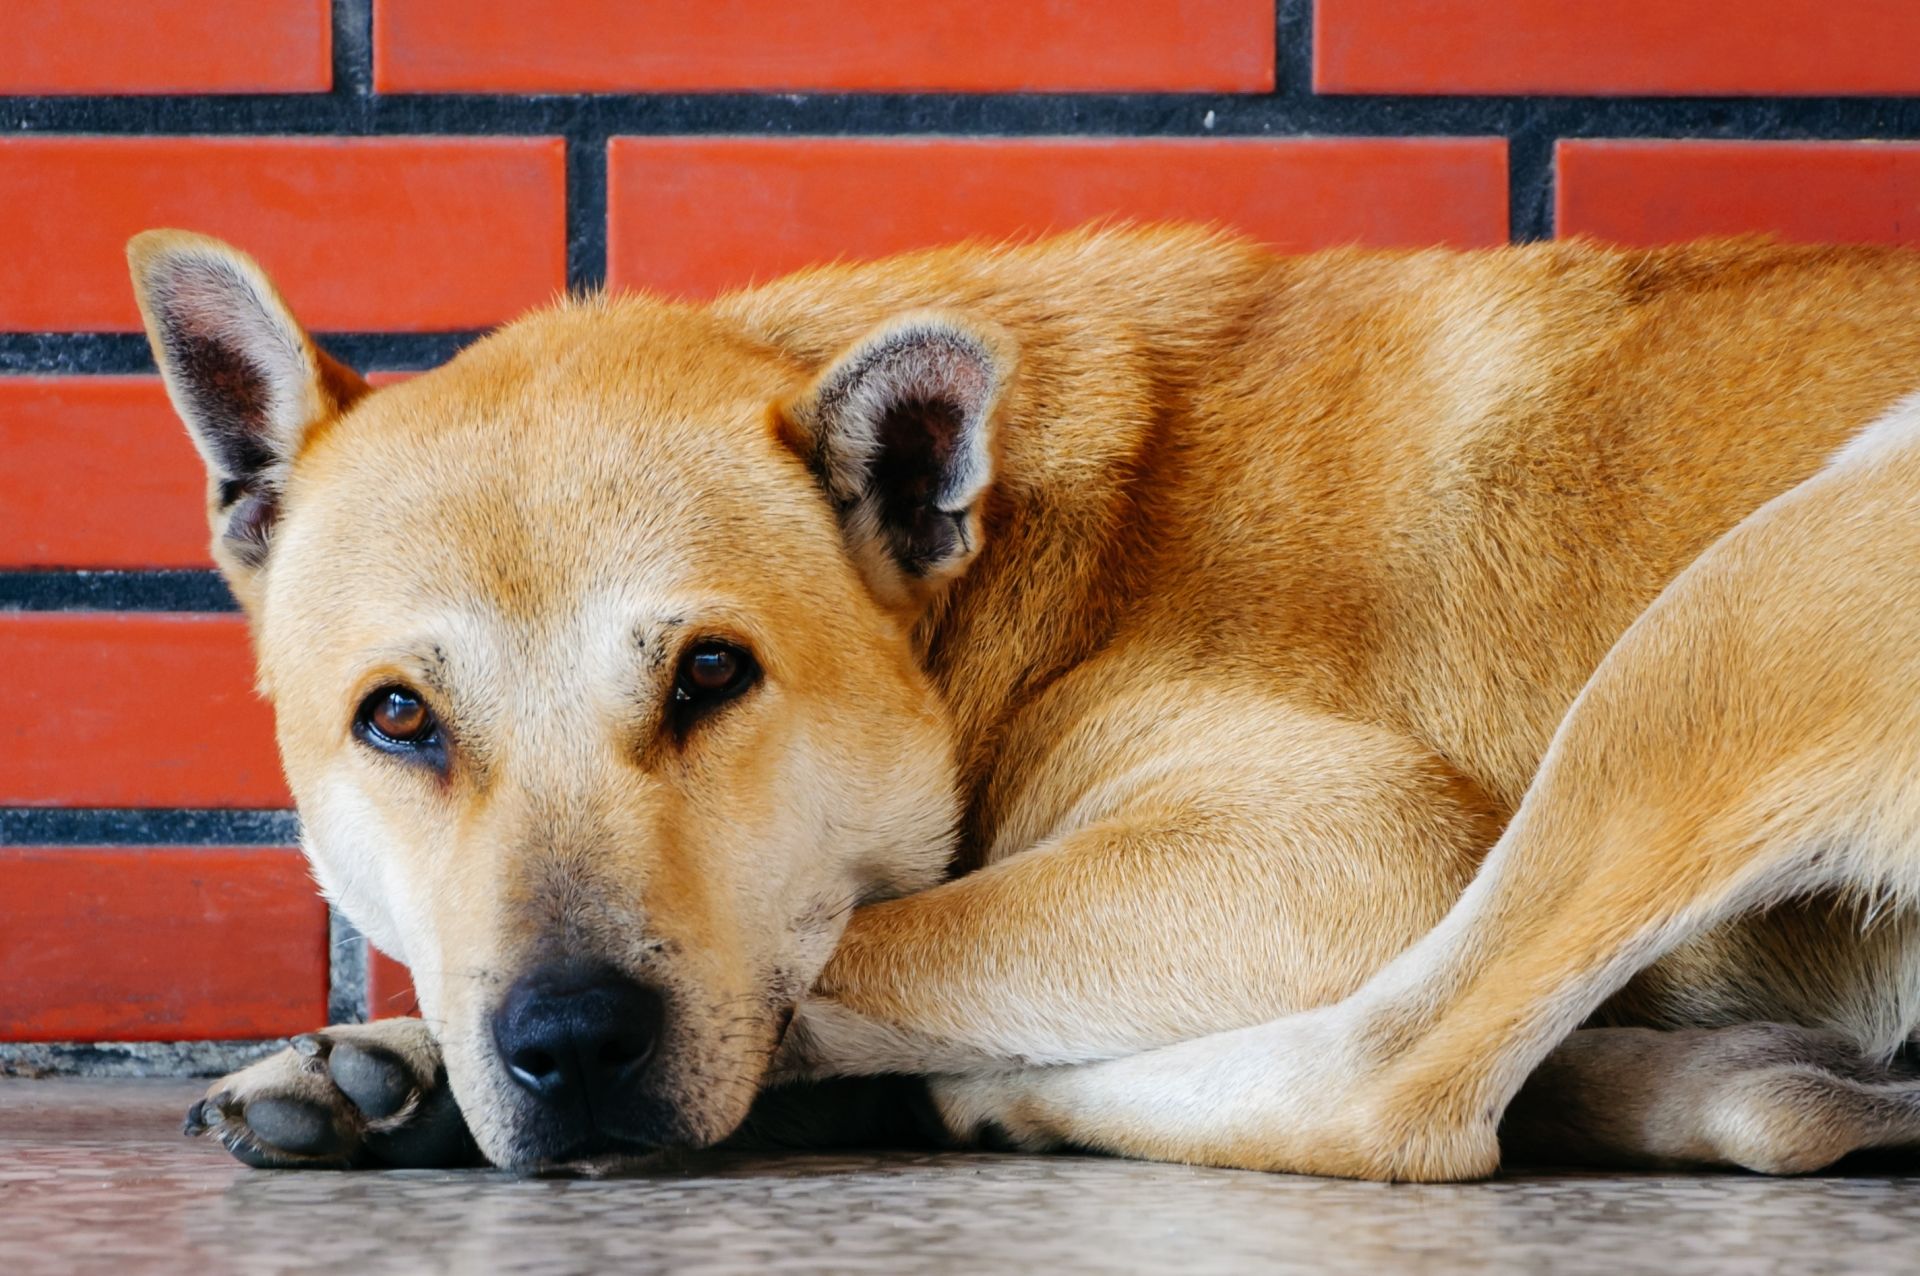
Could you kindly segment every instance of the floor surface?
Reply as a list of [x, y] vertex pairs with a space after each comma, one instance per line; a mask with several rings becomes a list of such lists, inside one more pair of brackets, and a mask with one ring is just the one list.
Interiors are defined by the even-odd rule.
[[1777, 1181], [1737, 1175], [1525, 1176], [1466, 1186], [1387, 1186], [1078, 1158], [906, 1154], [764, 1158], [716, 1155], [675, 1174], [607, 1181], [522, 1180], [491, 1172], [300, 1173], [247, 1171], [212, 1145], [179, 1137], [180, 1114], [201, 1087], [192, 1083], [0, 1079], [0, 1273], [284, 1272], [747, 1273], [1165, 1272], [1396, 1273], [1815, 1273], [1912, 1271], [1920, 1262], [1920, 1177], [1827, 1177]]

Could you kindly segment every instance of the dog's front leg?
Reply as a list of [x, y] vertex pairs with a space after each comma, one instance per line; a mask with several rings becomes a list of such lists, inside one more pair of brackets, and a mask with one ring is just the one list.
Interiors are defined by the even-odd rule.
[[[1091, 749], [1110, 767], [1114, 747], [1138, 750], [1140, 783], [1113, 786], [1115, 799], [1026, 851], [933, 890], [859, 910], [810, 1000], [801, 1004], [774, 1071], [775, 1080], [895, 1074], [927, 1076], [947, 1130], [961, 1141], [1080, 1142], [1073, 1113], [1058, 1130], [1024, 1120], [1022, 1095], [1029, 1080], [1080, 1074], [1055, 1065], [1113, 1059], [1267, 1020], [1348, 993], [1444, 914], [1497, 832], [1497, 818], [1477, 791], [1418, 745], [1383, 730], [1245, 696], [1182, 687], [1178, 700], [1189, 717], [1160, 713], [1144, 725], [1117, 712], [1111, 737]], [[1136, 1101], [1158, 1104], [1164, 1087], [1154, 1080]]]
[[1002, 1068], [1019, 1064], [1021, 1060], [982, 1048], [963, 1039], [946, 1039], [866, 1015], [831, 997], [814, 996], [800, 1003], [768, 1074], [772, 1084], [849, 1077], [928, 1074]]
[[482, 1164], [447, 1081], [439, 1047], [423, 1020], [397, 1017], [360, 1025], [342, 1025], [294, 1038], [289, 1047], [215, 1083], [188, 1113], [185, 1133], [215, 1139], [242, 1161], [259, 1168], [422, 1168]]
[[[1498, 829], [1478, 791], [1417, 745], [1384, 731], [1237, 694], [1193, 688], [1179, 694], [1187, 716], [1141, 724], [1116, 713], [1113, 733], [1140, 757], [1138, 784], [1111, 783], [1112, 800], [1069, 821], [1037, 845], [935, 889], [857, 910], [790, 1034], [782, 1065], [793, 1075], [936, 1073], [1109, 1059], [1262, 1021], [1347, 994], [1444, 914]], [[1237, 731], [1203, 732], [1207, 720], [1235, 722]]]

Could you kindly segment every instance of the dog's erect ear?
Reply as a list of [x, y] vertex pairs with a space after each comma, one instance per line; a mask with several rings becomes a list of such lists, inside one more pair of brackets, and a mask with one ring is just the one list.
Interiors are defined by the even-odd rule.
[[881, 598], [894, 606], [924, 602], [940, 584], [959, 575], [981, 546], [981, 505], [994, 474], [995, 415], [1015, 367], [1009, 339], [997, 329], [935, 311], [903, 315], [857, 342], [780, 410], [782, 436], [807, 462], [838, 510], [851, 548]]
[[287, 471], [306, 437], [368, 389], [359, 376], [322, 353], [300, 327], [264, 273], [249, 256], [217, 240], [181, 231], [155, 230], [136, 235], [127, 246], [134, 287], [153, 353], [170, 397], [207, 466], [215, 557], [245, 603], [251, 601], [253, 576], [264, 565]]

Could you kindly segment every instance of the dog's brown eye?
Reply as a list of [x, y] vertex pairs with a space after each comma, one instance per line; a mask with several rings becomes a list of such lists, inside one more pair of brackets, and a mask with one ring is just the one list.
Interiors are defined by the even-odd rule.
[[693, 715], [738, 695], [754, 681], [759, 669], [750, 653], [734, 644], [718, 640], [702, 640], [691, 645], [682, 657], [674, 686], [674, 708], [683, 725], [689, 723]]
[[407, 686], [391, 685], [377, 690], [363, 700], [356, 718], [356, 733], [369, 743], [388, 752], [417, 752], [437, 748], [439, 741], [438, 721], [421, 696]]
[[743, 663], [740, 652], [733, 648], [719, 644], [701, 644], [689, 654], [686, 670], [689, 686], [698, 692], [713, 693], [725, 691], [738, 677]]
[[415, 742], [427, 734], [431, 726], [431, 716], [423, 702], [405, 689], [393, 688], [380, 694], [370, 716], [370, 724], [383, 735], [395, 741]]

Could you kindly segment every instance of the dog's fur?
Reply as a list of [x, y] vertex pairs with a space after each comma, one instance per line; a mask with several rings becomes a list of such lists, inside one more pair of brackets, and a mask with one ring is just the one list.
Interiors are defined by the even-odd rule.
[[[193, 1120], [261, 1164], [363, 1163], [433, 1104], [440, 1061], [484, 1155], [515, 1168], [581, 1161], [507, 1079], [484, 1024], [510, 982], [538, 961], [588, 957], [670, 991], [668, 1038], [624, 1146], [711, 1144], [736, 1128], [766, 1080], [902, 1071], [929, 1075], [948, 1130], [1155, 1157], [1373, 1177], [1454, 1178], [1492, 1170], [1501, 1113], [1545, 1058], [1508, 1128], [1509, 1145], [1600, 1160], [1810, 1169], [1856, 1147], [1916, 1140], [1920, 1104], [1888, 1063], [1920, 1015], [1912, 894], [1920, 884], [1920, 410], [1894, 406], [1920, 383], [1920, 255], [1728, 241], [1633, 253], [1574, 241], [1472, 253], [1343, 251], [1288, 259], [1229, 238], [1178, 228], [1084, 232], [1024, 247], [963, 247], [804, 273], [696, 307], [645, 298], [568, 300], [516, 322], [436, 370], [377, 392], [318, 352], [252, 261], [213, 240], [151, 231], [130, 248], [143, 315], [170, 392], [208, 464], [214, 554], [249, 615], [309, 853], [330, 899], [414, 972], [426, 1020], [333, 1030], [220, 1085]], [[444, 773], [370, 750], [351, 729], [362, 697], [395, 682], [419, 689], [448, 732]], [[760, 682], [689, 729], [673, 723], [674, 672], [692, 640], [720, 636], [754, 653]], [[355, 1080], [368, 1051], [406, 1063], [371, 1102]]]

